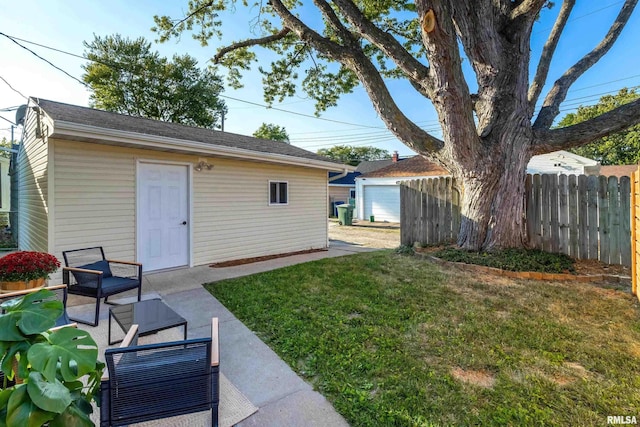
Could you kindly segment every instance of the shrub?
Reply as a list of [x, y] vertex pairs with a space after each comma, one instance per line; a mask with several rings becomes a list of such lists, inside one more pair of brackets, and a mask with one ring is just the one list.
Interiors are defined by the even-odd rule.
[[56, 257], [47, 253], [30, 251], [20, 251], [12, 253], [0, 258], [0, 281], [28, 281], [40, 278], [48, 278], [48, 275], [56, 271], [60, 267], [60, 263]]

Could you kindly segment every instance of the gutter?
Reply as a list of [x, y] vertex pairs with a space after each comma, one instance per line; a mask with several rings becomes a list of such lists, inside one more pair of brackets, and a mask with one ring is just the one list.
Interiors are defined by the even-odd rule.
[[344, 177], [350, 172], [349, 170], [345, 168], [342, 173], [341, 173], [330, 178], [329, 181], [330, 182], [337, 180], [338, 180]]
[[49, 136], [54, 138], [67, 136], [80, 140], [90, 141], [107, 145], [117, 145], [109, 142], [119, 143], [125, 145], [164, 151], [174, 151], [191, 154], [215, 156], [272, 163], [285, 164], [334, 171], [348, 171], [344, 164], [339, 164], [300, 157], [264, 152], [260, 152], [234, 147], [228, 147], [213, 144], [140, 133], [104, 128], [64, 121], [55, 120], [53, 132]]

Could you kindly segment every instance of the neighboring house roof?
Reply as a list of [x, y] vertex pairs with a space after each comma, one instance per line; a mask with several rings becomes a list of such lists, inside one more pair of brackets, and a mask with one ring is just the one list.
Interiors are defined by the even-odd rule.
[[385, 177], [399, 177], [422, 176], [434, 176], [451, 175], [448, 171], [436, 164], [419, 155], [401, 161], [395, 162], [387, 166], [369, 173], [360, 175], [362, 178]]
[[530, 160], [527, 166], [527, 172], [531, 174], [544, 173], [566, 173], [570, 174], [575, 173], [597, 173], [599, 165], [597, 161], [572, 153], [562, 150], [534, 156]]
[[[395, 162], [391, 159], [382, 159], [384, 160], [363, 161], [356, 166], [356, 171], [362, 173], [360, 174], [365, 174], [382, 168], [390, 165]], [[403, 158], [398, 160], [404, 160]]]
[[340, 178], [336, 179], [331, 179], [342, 174], [335, 172], [329, 172], [329, 185], [353, 186], [355, 186], [355, 178], [361, 174], [358, 172], [351, 172], [344, 176]]
[[[254, 160], [266, 158], [272, 161], [284, 161], [288, 159], [293, 163], [325, 168], [329, 170], [353, 170], [353, 167], [336, 162], [328, 158], [289, 144], [231, 133], [132, 116], [35, 98], [29, 100], [40, 108], [55, 122], [52, 137], [61, 137], [83, 141], [104, 143], [103, 138], [122, 140], [118, 145], [129, 146], [144, 145], [148, 148], [166, 149], [166, 151], [185, 151], [191, 153], [225, 155], [232, 157], [247, 157], [248, 152], [258, 156]], [[146, 140], [148, 144], [136, 143], [136, 139]], [[299, 159], [304, 159], [301, 163]]]
[[637, 165], [609, 165], [605, 166], [600, 166], [600, 176], [612, 176], [621, 177], [626, 176], [631, 177], [632, 173], [638, 170], [639, 166]]

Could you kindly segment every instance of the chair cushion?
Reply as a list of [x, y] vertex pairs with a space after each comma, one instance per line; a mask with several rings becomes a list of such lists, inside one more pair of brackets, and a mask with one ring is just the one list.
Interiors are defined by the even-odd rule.
[[[117, 277], [113, 276], [111, 277], [103, 278], [102, 283], [102, 296], [108, 296], [139, 287], [141, 283], [138, 279], [127, 278], [125, 277]], [[95, 295], [97, 292], [97, 279], [92, 281], [72, 286], [70, 289], [70, 293], [80, 293], [84, 295]]]
[[[108, 261], [104, 260], [76, 267], [78, 268], [101, 271], [103, 272], [103, 280], [108, 277], [112, 277], [112, 273], [110, 269]], [[97, 286], [97, 279], [95, 274], [72, 271], [72, 273], [78, 284], [82, 285], [86, 284], [95, 283], [94, 287]]]

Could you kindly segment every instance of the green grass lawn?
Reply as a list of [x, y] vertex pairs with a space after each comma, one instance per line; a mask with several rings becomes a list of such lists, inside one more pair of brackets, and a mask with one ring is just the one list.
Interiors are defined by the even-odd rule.
[[522, 281], [446, 270], [419, 258], [383, 251], [317, 261], [242, 278], [206, 285], [210, 292], [282, 357], [291, 367], [331, 401], [352, 426], [491, 425], [550, 425], [573, 426], [606, 425], [608, 415], [640, 416], [640, 308], [637, 299], [628, 292], [583, 284]]

